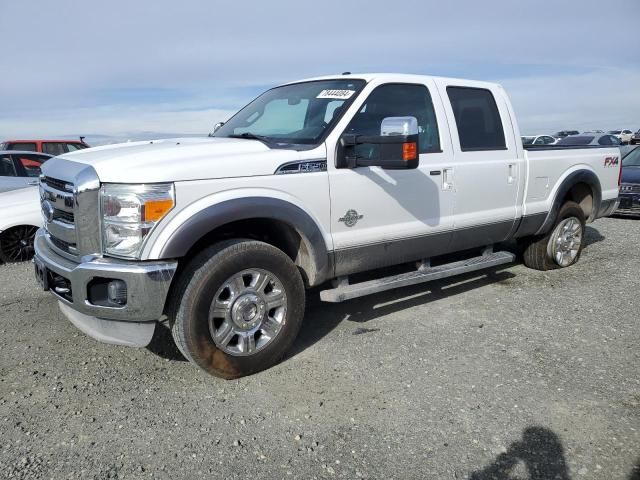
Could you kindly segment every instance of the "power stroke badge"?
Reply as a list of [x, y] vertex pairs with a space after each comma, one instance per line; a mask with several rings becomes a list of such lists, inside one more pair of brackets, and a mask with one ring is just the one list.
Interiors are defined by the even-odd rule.
[[359, 220], [363, 218], [363, 215], [359, 215], [357, 211], [352, 209], [349, 209], [343, 217], [339, 218], [338, 222], [344, 222], [345, 226], [350, 227], [351, 227], [355, 226], [358, 221]]

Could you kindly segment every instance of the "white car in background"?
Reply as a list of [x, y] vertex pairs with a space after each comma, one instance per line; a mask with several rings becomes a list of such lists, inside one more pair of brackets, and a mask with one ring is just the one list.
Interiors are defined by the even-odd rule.
[[0, 193], [0, 262], [17, 262], [29, 260], [33, 257], [34, 251], [33, 243], [35, 234], [38, 228], [42, 226], [42, 217], [38, 187], [31, 186], [18, 189]]
[[632, 131], [628, 129], [623, 129], [625, 130], [612, 130], [608, 132], [610, 135], [614, 135], [615, 136], [619, 139], [622, 144], [628, 144], [631, 140], [633, 133]]
[[534, 136], [521, 136], [523, 145], [552, 145], [556, 143], [558, 139], [550, 135], [536, 135]]

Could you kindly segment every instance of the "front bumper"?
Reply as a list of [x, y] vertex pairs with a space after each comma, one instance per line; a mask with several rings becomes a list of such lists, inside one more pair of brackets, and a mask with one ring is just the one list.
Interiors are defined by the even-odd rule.
[[621, 193], [619, 196], [619, 204], [618, 208], [615, 213], [618, 215], [640, 215], [640, 193]]
[[[159, 261], [153, 262], [127, 261], [98, 257], [92, 257], [80, 263], [76, 263], [56, 253], [49, 245], [46, 231], [39, 229], [34, 240], [36, 272], [45, 268], [44, 272], [53, 283], [62, 284], [64, 288], [50, 288], [51, 292], [62, 304], [83, 315], [100, 319], [114, 320], [122, 322], [146, 322], [158, 320], [162, 317], [165, 301], [178, 263], [174, 261]], [[113, 306], [99, 305], [92, 301], [92, 286], [103, 281], [120, 280], [126, 284], [126, 303], [121, 306]]]

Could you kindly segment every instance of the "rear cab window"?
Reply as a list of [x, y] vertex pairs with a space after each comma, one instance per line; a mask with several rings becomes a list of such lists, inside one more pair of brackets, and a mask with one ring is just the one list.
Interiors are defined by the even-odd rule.
[[492, 92], [487, 89], [471, 87], [448, 86], [446, 90], [451, 104], [459, 137], [460, 147], [463, 152], [495, 150], [506, 150], [505, 134], [500, 114]]
[[6, 150], [32, 151], [35, 152], [37, 151], [37, 147], [36, 143], [28, 142], [7, 142], [6, 146]]

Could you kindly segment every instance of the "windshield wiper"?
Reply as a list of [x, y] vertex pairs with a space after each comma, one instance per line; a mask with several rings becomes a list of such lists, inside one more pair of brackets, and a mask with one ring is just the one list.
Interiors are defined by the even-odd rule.
[[250, 139], [262, 141], [265, 145], [269, 146], [273, 145], [274, 141], [268, 137], [260, 135], [255, 134], [250, 132], [246, 132], [239, 134], [233, 134], [227, 135], [227, 138], [235, 138]]

